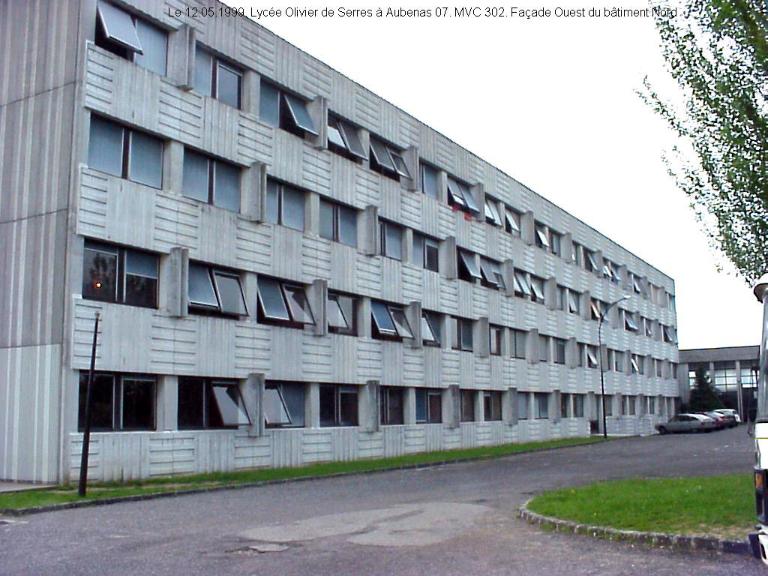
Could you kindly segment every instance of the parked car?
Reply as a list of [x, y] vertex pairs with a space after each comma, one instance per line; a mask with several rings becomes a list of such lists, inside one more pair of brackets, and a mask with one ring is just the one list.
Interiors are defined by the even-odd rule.
[[724, 408], [725, 409], [717, 409], [713, 411], [725, 415], [728, 420], [731, 427], [734, 427], [741, 423], [741, 419], [739, 414], [737, 410]]
[[660, 434], [674, 433], [679, 432], [710, 432], [715, 429], [716, 425], [713, 419], [705, 415], [699, 414], [682, 413], [675, 416], [665, 423], [657, 424], [656, 428]]
[[703, 415], [712, 418], [715, 422], [717, 430], [722, 430], [729, 426], [729, 422], [725, 415], [715, 411], [710, 411], [701, 413]]

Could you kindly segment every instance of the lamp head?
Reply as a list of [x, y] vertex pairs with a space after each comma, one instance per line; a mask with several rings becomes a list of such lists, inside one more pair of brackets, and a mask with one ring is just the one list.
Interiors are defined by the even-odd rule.
[[753, 292], [758, 301], [762, 302], [766, 291], [768, 288], [768, 273], [762, 275], [755, 285], [754, 284]]

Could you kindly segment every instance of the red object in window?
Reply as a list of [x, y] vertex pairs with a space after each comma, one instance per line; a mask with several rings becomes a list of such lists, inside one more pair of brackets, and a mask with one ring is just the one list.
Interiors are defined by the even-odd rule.
[[465, 212], [464, 215], [465, 220], [469, 221], [473, 220], [473, 217], [471, 213]]

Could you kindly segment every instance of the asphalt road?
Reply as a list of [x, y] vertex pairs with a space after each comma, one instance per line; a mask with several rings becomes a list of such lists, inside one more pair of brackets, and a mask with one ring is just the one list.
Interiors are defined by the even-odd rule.
[[497, 460], [342, 478], [332, 478], [27, 516], [12, 524], [0, 525], [0, 575], [10, 575], [262, 575], [446, 575], [547, 574], [599, 575], [767, 574], [759, 563], [746, 556], [680, 553], [545, 532], [516, 519], [515, 510], [534, 493], [546, 489], [623, 477], [692, 475], [750, 471], [753, 460], [752, 445], [744, 427], [711, 434], [622, 439], [610, 443], [513, 456]]

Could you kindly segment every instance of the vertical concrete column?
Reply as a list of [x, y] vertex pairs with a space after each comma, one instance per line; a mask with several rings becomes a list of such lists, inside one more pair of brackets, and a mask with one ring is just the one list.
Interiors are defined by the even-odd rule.
[[573, 254], [573, 240], [572, 233], [568, 232], [564, 232], [561, 237], [561, 258], [570, 263], [575, 263], [575, 262], [572, 256]]
[[243, 111], [258, 117], [259, 116], [260, 94], [260, 83], [261, 79], [259, 74], [247, 68], [243, 73], [242, 82], [242, 100], [241, 105]]
[[313, 193], [309, 193], [305, 195], [305, 212], [307, 217], [305, 220], [305, 232], [318, 237], [320, 230], [320, 195]]
[[526, 358], [529, 364], [537, 364], [539, 361], [539, 333], [537, 328], [529, 330], [526, 340]]
[[309, 305], [313, 313], [315, 323], [313, 331], [315, 335], [320, 336], [328, 335], [327, 309], [328, 291], [328, 285], [327, 280], [321, 279], [315, 279], [307, 290], [307, 296]]
[[597, 265], [596, 271], [594, 272], [596, 276], [601, 277], [603, 276], [603, 268], [604, 264], [602, 251], [598, 249], [593, 251], [595, 261]]
[[249, 437], [258, 437], [263, 435], [264, 431], [264, 426], [263, 403], [265, 383], [265, 375], [262, 373], [250, 373], [246, 379], [240, 381], [239, 386], [245, 409], [251, 421], [248, 431]]
[[448, 204], [448, 189], [447, 191], [448, 176], [446, 172], [439, 169], [437, 179], [438, 183], [439, 197], [439, 201], [443, 204]]
[[623, 416], [623, 407], [624, 409], [623, 394], [621, 393], [617, 393], [614, 395], [617, 403], [617, 407], [616, 414], [619, 417]]
[[411, 178], [407, 178], [401, 177], [401, 182], [408, 191], [419, 191], [421, 187], [420, 169], [419, 162], [419, 152], [417, 146], [410, 146], [404, 151], [402, 156], [408, 170], [411, 175]]
[[535, 245], [535, 221], [533, 212], [529, 210], [521, 215], [520, 223], [521, 231], [521, 238], [527, 245]]
[[411, 425], [416, 424], [416, 389], [412, 387], [409, 387], [404, 389], [404, 425]]
[[448, 279], [456, 279], [458, 275], [457, 256], [457, 248], [456, 237], [450, 236], [442, 240], [439, 245], [439, 263], [440, 269], [445, 277]]
[[480, 222], [485, 222], [485, 191], [483, 183], [477, 183], [470, 186], [470, 192], [475, 199], [478, 205], [479, 209], [479, 213], [475, 215], [475, 219]]
[[183, 177], [184, 145], [180, 142], [171, 139], [164, 144], [163, 157], [163, 190], [167, 192], [171, 192], [177, 195], [181, 195], [183, 190]]
[[502, 421], [508, 425], [511, 426], [517, 423], [516, 400], [516, 396], [517, 392], [516, 388], [510, 388], [502, 392]]
[[579, 306], [581, 319], [590, 320], [591, 316], [591, 295], [589, 291], [585, 290], [580, 297], [580, 301]]
[[[550, 418], [556, 423], [560, 423], [562, 416], [561, 406], [562, 400], [562, 392], [559, 390], [553, 390], [551, 397], [553, 402], [550, 402], [549, 412]], [[569, 409], [570, 412], [570, 406]]]
[[489, 346], [490, 330], [488, 317], [480, 317], [474, 324], [474, 332], [473, 337], [475, 354], [480, 357], [485, 358], [489, 357], [490, 353]]
[[628, 349], [624, 353], [624, 372], [629, 375], [632, 375], [632, 367], [631, 363], [632, 351]]
[[369, 337], [372, 333], [371, 304], [371, 299], [367, 297], [361, 298], [358, 310], [359, 312], [357, 319], [358, 324], [357, 329], [358, 327], [357, 335], [363, 337]]
[[576, 337], [572, 337], [567, 340], [566, 345], [566, 366], [569, 368], [574, 368], [578, 367], [578, 356], [579, 352], [578, 343]]
[[165, 291], [165, 307], [169, 315], [173, 317], [184, 317], [187, 315], [188, 303], [188, 296], [189, 252], [188, 248], [172, 247], [168, 258], [161, 259], [167, 263], [164, 267], [168, 272], [164, 275], [166, 288], [164, 291], [161, 284], [161, 302], [163, 293]]
[[509, 297], [514, 296], [514, 264], [512, 259], [505, 259], [501, 265], [501, 270], [504, 281], [504, 294]]
[[360, 420], [360, 424], [363, 429], [368, 432], [378, 432], [380, 429], [380, 413], [379, 409], [380, 399], [380, 384], [378, 380], [368, 380], [365, 384], [361, 392], [359, 404]]
[[167, 76], [175, 85], [184, 90], [191, 90], [194, 84], [196, 45], [196, 30], [187, 24], [182, 24], [180, 27], [168, 34], [168, 41]]
[[320, 386], [318, 382], [308, 383], [305, 396], [305, 422], [308, 427], [313, 428], [320, 428]]
[[242, 170], [241, 177], [241, 214], [248, 219], [255, 222], [261, 222], [265, 220], [266, 210], [267, 170], [267, 165], [258, 161], [253, 163], [247, 168]]
[[370, 256], [378, 254], [379, 249], [378, 242], [378, 206], [370, 205], [365, 208], [363, 215], [362, 238], [361, 246], [363, 253]]
[[443, 412], [445, 417], [444, 420], [450, 430], [460, 427], [460, 389], [458, 385], [450, 385], [443, 395]]
[[174, 431], [178, 429], [178, 376], [165, 375], [158, 378], [157, 403], [157, 430], [162, 431]]
[[305, 139], [312, 143], [316, 148], [323, 149], [327, 148], [328, 112], [328, 105], [327, 100], [323, 97], [319, 96], [307, 103], [307, 110], [318, 132], [318, 135], [305, 134]]
[[403, 247], [403, 261], [420, 267], [422, 266], [422, 261], [417, 261], [417, 257], [414, 252], [414, 246], [413, 239], [414, 231], [410, 228], [405, 228], [402, 237]]
[[478, 390], [474, 392], [475, 398], [475, 404], [474, 408], [475, 420], [477, 422], [485, 422], [487, 416], [485, 413], [484, 391]]
[[422, 322], [421, 324], [422, 310], [421, 302], [417, 301], [413, 301], [405, 307], [405, 312], [406, 318], [410, 325], [413, 337], [410, 341], [410, 347], [418, 349], [423, 348], [423, 337], [421, 332]]
[[[557, 291], [558, 289], [557, 285], [557, 281], [555, 277], [549, 277], [544, 282], [544, 289], [546, 304], [547, 309], [552, 310], [556, 308]], [[565, 301], [564, 306], [567, 312], [567, 301]]]

